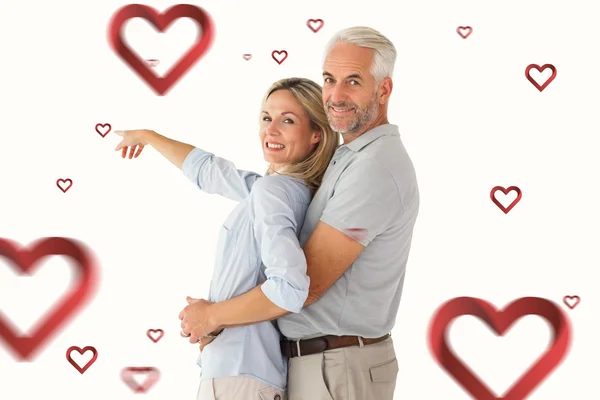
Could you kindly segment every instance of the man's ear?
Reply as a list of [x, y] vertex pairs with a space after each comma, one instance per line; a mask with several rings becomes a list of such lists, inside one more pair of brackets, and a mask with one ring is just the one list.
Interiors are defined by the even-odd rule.
[[393, 83], [391, 78], [387, 77], [380, 84], [380, 88], [379, 103], [383, 105], [387, 103], [392, 92], [393, 87]]

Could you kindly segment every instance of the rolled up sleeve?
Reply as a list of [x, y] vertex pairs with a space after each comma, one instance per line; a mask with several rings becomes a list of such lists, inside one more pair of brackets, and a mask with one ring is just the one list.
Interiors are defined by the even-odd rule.
[[310, 280], [307, 274], [307, 265], [304, 253], [299, 243], [297, 234], [299, 226], [285, 188], [277, 177], [262, 178], [253, 188], [251, 200], [252, 205], [253, 225], [255, 237], [259, 244], [262, 262], [265, 266], [266, 281], [261, 285], [261, 291], [277, 306], [288, 311], [296, 313], [300, 312], [308, 296]]
[[254, 172], [237, 169], [232, 162], [223, 158], [217, 157], [212, 153], [203, 150], [195, 147], [185, 159], [182, 165], [182, 171], [185, 176], [200, 189], [207, 193], [214, 194], [218, 194], [235, 201], [241, 201], [249, 195], [254, 184], [262, 176]]

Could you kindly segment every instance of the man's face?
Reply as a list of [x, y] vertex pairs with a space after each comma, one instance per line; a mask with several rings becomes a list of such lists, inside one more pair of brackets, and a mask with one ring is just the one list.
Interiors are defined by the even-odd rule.
[[324, 80], [323, 89], [323, 100], [330, 125], [334, 131], [341, 133], [361, 134], [369, 124], [377, 118], [379, 111], [379, 105], [377, 97], [377, 85], [370, 71], [374, 58], [374, 50], [345, 43], [337, 43], [330, 51], [325, 60], [323, 76]]

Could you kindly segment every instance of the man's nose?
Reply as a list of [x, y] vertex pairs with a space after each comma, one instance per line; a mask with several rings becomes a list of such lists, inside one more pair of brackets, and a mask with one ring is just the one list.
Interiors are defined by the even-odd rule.
[[347, 97], [346, 92], [343, 86], [338, 84], [339, 85], [336, 85], [331, 89], [329, 101], [336, 104], [341, 103], [345, 101]]

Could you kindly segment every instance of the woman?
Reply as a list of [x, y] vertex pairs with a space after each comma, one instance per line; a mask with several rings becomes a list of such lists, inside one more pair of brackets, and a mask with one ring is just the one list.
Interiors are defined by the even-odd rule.
[[[208, 301], [219, 302], [243, 294], [262, 282], [262, 291], [276, 305], [292, 312], [299, 312], [308, 296], [309, 280], [306, 274], [306, 261], [298, 239], [307, 208], [339, 143], [339, 136], [330, 128], [322, 101], [321, 86], [307, 79], [291, 78], [275, 82], [265, 95], [261, 112], [259, 136], [265, 159], [270, 164], [265, 177], [252, 172], [237, 170], [233, 163], [193, 146], [172, 140], [148, 130], [115, 131], [124, 138], [115, 150], [121, 150], [125, 159], [129, 147], [129, 158], [138, 157], [145, 145], [150, 145], [183, 171], [185, 175], [201, 189], [208, 193], [216, 193], [239, 202], [221, 228], [215, 265]], [[213, 341], [202, 349], [198, 362], [202, 369], [198, 400], [253, 400], [284, 400], [287, 380], [287, 362], [279, 348], [280, 334], [274, 322], [263, 323], [226, 329], [219, 332]]]

